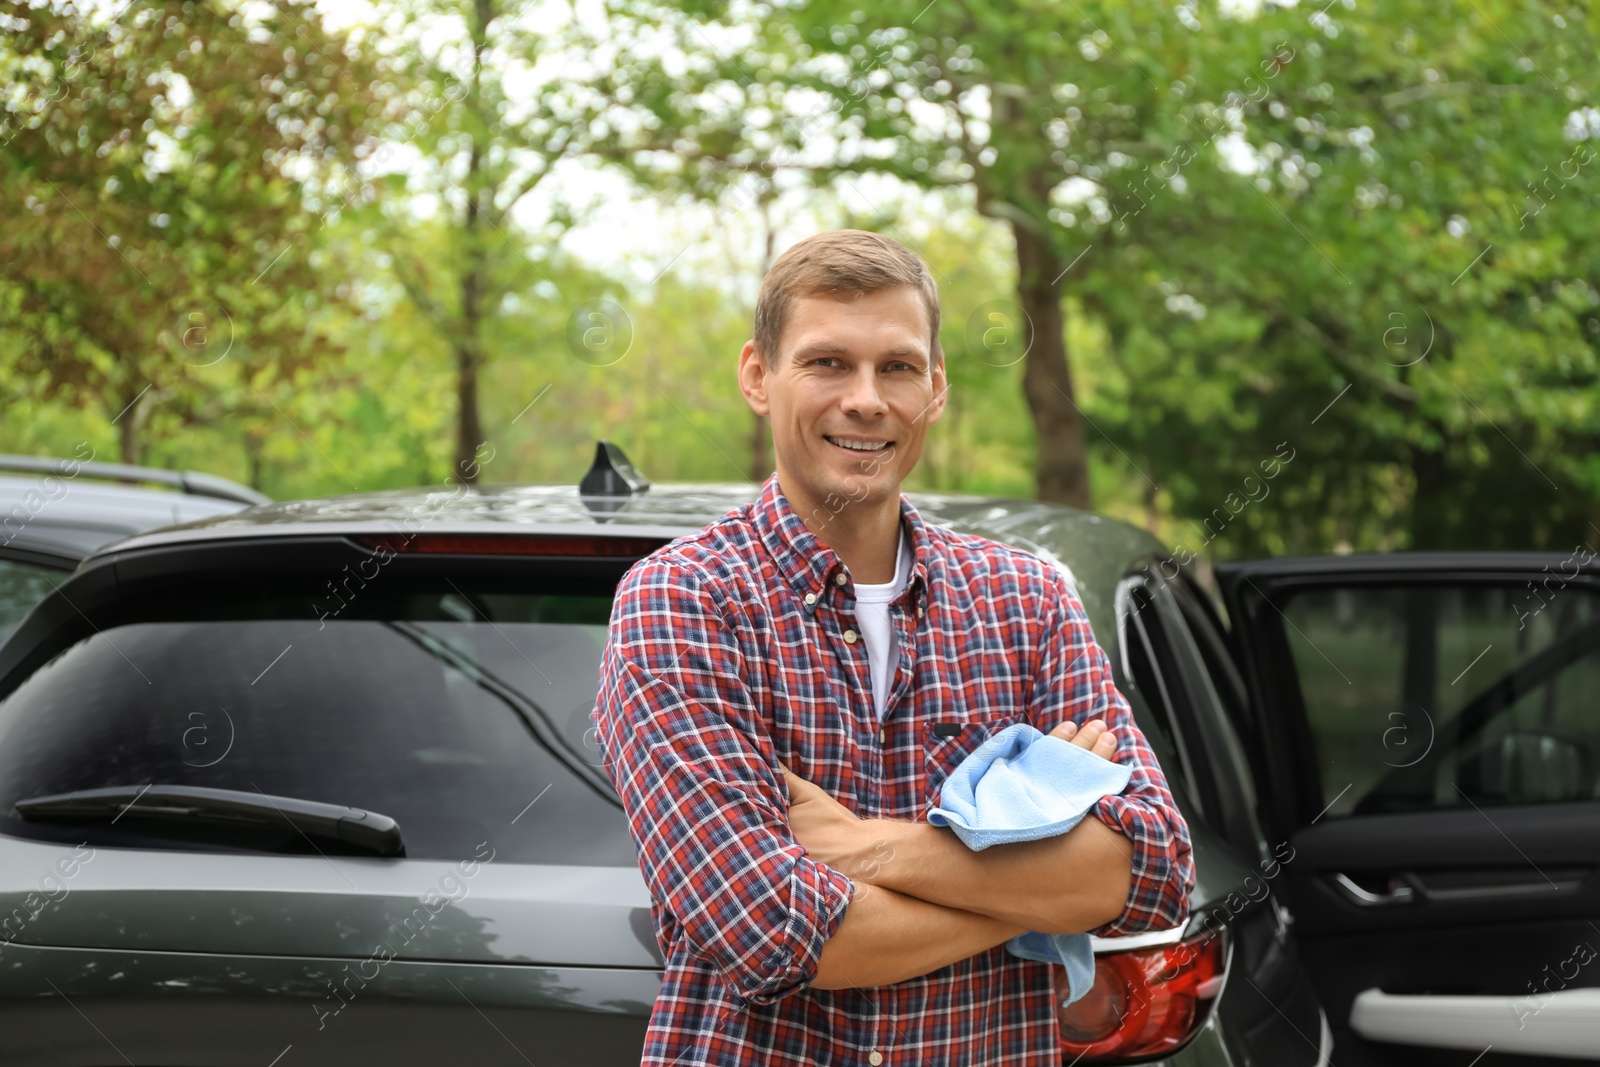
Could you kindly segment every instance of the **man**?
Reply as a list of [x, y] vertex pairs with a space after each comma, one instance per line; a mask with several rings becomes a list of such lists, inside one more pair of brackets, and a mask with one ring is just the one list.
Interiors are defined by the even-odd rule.
[[[648, 1030], [645, 1065], [939, 1064], [1060, 1066], [1055, 994], [1049, 966], [1009, 955], [1003, 943], [1022, 932], [1124, 934], [1176, 925], [1185, 916], [1193, 872], [1188, 833], [1064, 573], [1027, 552], [925, 523], [900, 491], [946, 401], [936, 286], [920, 258], [879, 234], [842, 230], [810, 237], [781, 255], [762, 282], [752, 338], [740, 352], [739, 384], [753, 411], [769, 416], [777, 462], [758, 499], [631, 567], [617, 588], [595, 716], [607, 766], [630, 820], [667, 969]], [[1061, 837], [970, 852], [951, 832], [924, 822], [946, 775], [988, 735], [1023, 721], [1133, 767], [1130, 785]]]

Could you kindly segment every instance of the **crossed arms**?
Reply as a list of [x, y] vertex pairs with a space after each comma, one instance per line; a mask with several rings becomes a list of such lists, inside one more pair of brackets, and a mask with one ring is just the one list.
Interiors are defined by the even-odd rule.
[[969, 852], [951, 832], [920, 823], [857, 819], [818, 788], [785, 773], [757, 743], [768, 731], [751, 682], [765, 677], [759, 665], [745, 663], [721, 585], [691, 559], [661, 555], [636, 564], [619, 584], [603, 663], [595, 718], [608, 772], [624, 804], [647, 885], [690, 954], [716, 968], [735, 993], [761, 1005], [810, 985], [826, 988], [891, 984], [939, 969], [1028, 931], [1130, 933], [1181, 921], [1193, 876], [1187, 829], [1110, 673], [1074, 594], [1063, 579], [1050, 592], [1043, 653], [1028, 711], [1040, 730], [1100, 718], [1116, 736], [1116, 761], [1135, 765], [1125, 793], [1101, 800], [1090, 817], [1059, 838]]
[[[1108, 924], [1124, 911], [1132, 875], [1133, 843], [1095, 818], [1087, 818], [1061, 837], [970, 851], [954, 834], [925, 823], [860, 819], [817, 786], [786, 771], [791, 798], [790, 821], [795, 836], [812, 857], [855, 878], [855, 898], [839, 928], [825, 944], [812, 985], [822, 989], [885, 985], [922, 975], [1033, 930], [1046, 933], [1079, 933]], [[1099, 719], [1079, 730], [1071, 721], [1056, 727], [1051, 733], [1110, 759], [1116, 738]]]

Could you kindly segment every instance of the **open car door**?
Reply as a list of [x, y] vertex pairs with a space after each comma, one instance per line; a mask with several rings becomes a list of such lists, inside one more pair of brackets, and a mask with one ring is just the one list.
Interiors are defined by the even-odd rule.
[[1249, 690], [1240, 729], [1256, 779], [1268, 834], [1293, 846], [1282, 879], [1296, 937], [1334, 1031], [1338, 1067], [1497, 1066], [1600, 1062], [1600, 597], [1600, 564], [1582, 547], [1570, 555], [1495, 553], [1408, 554], [1272, 560], [1218, 567], [1232, 645]]

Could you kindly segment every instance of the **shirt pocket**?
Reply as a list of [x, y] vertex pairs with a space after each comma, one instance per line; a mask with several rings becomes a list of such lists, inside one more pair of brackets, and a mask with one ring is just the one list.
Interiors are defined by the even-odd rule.
[[977, 719], [930, 722], [923, 725], [924, 782], [925, 786], [923, 818], [929, 809], [937, 805], [941, 790], [950, 773], [988, 739], [1013, 724], [1027, 720], [1023, 714], [1008, 714]]

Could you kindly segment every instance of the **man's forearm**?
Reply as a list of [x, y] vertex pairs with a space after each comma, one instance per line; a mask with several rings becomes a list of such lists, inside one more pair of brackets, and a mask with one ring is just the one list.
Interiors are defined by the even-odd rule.
[[866, 865], [864, 877], [871, 884], [935, 904], [977, 913], [1036, 932], [1065, 934], [1089, 931], [1110, 922], [1123, 912], [1131, 884], [1132, 842], [1091, 814], [1066, 834], [1038, 841], [992, 846], [978, 853], [968, 849], [952, 831], [921, 823], [869, 819], [861, 837], [876, 842], [874, 860]]
[[1026, 931], [1026, 927], [1009, 924], [986, 915], [944, 906], [875, 886], [856, 877], [856, 892], [833, 936], [825, 943], [811, 987], [821, 989], [885, 986], [924, 975], [998, 945]]

